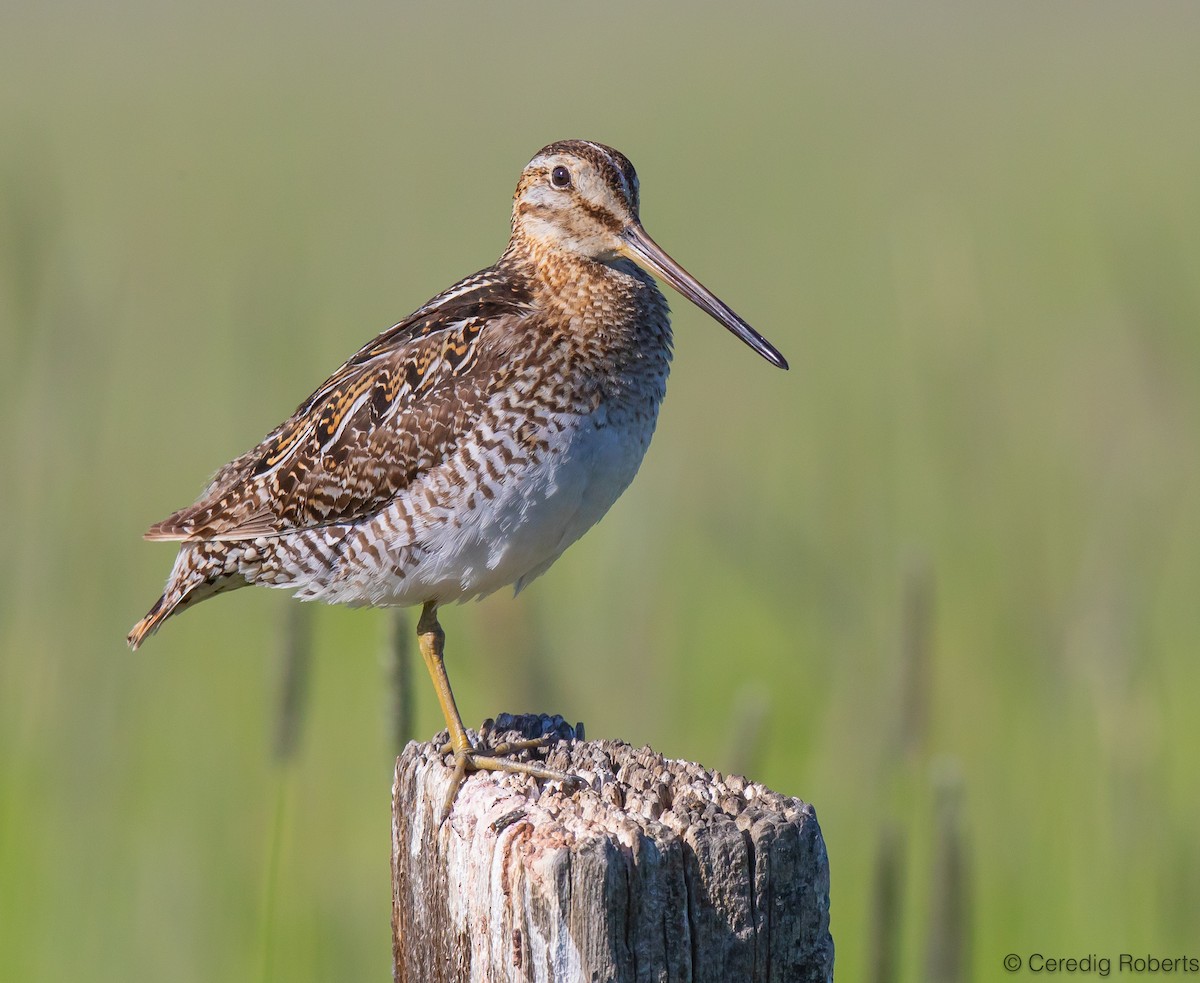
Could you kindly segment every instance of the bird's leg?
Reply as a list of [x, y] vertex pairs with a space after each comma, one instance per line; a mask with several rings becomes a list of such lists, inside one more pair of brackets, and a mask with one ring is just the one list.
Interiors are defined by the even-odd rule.
[[424, 606], [417, 627], [419, 648], [434, 685], [442, 712], [447, 725], [450, 738], [450, 748], [457, 754], [461, 751], [468, 751], [472, 748], [461, 717], [457, 708], [445, 669], [443, 656], [445, 635], [436, 616], [436, 605], [428, 601]]
[[562, 781], [567, 788], [581, 783], [576, 777], [528, 763], [510, 760], [502, 756], [523, 748], [543, 746], [545, 739], [526, 741], [507, 742], [490, 751], [484, 751], [472, 745], [456, 705], [445, 668], [443, 655], [445, 635], [436, 617], [436, 603], [426, 602], [417, 626], [419, 647], [437, 694], [438, 700], [448, 729], [450, 741], [446, 751], [452, 751], [456, 761], [439, 822], [443, 822], [448, 816], [458, 791], [467, 772], [481, 770], [528, 774], [538, 778]]

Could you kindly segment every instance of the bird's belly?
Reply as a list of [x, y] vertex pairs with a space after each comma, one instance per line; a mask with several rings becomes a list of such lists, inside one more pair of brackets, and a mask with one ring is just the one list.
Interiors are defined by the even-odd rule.
[[506, 474], [492, 488], [493, 498], [487, 499], [477, 490], [474, 507], [462, 515], [457, 529], [447, 529], [439, 555], [429, 566], [427, 576], [451, 596], [446, 600], [463, 600], [483, 596], [512, 583], [519, 589], [546, 570], [558, 556], [602, 517], [631, 482], [645, 454], [650, 434], [598, 424], [594, 417], [574, 422], [557, 452], [552, 444], [537, 463]]
[[560, 417], [554, 421], [558, 428], [548, 446], [518, 464], [494, 462], [490, 468], [477, 447], [459, 454], [456, 476], [450, 476], [454, 461], [427, 475], [387, 512], [401, 511], [403, 516], [380, 516], [379, 540], [393, 537], [393, 542], [378, 542], [376, 552], [391, 559], [372, 570], [348, 571], [340, 587], [331, 584], [319, 593], [325, 600], [403, 606], [434, 600], [440, 604], [480, 598], [512, 583], [519, 589], [546, 570], [563, 551], [597, 522], [631, 482], [644, 456], [654, 429], [653, 419], [629, 426], [612, 426], [602, 411], [585, 417]]

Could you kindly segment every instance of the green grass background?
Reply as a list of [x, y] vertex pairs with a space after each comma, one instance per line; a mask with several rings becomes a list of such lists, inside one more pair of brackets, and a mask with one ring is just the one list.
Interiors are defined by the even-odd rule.
[[[751, 776], [815, 803], [829, 847], [839, 980], [867, 979], [874, 864], [882, 829], [903, 831], [902, 978], [924, 979], [934, 775], [958, 775], [969, 864], [974, 976], [999, 979], [1004, 953], [1197, 954], [1200, 907], [1200, 371], [1200, 8], [1188, 3], [794, 4], [268, 3], [6, 2], [0, 12], [0, 971], [4, 980], [365, 980], [389, 978], [389, 747], [380, 656], [384, 614], [320, 609], [313, 684], [298, 757], [284, 769], [270, 758], [283, 594], [248, 590], [189, 612], [132, 656], [122, 638], [160, 591], [173, 551], [140, 541], [145, 526], [193, 498], [211, 471], [264, 435], [359, 344], [503, 249], [511, 192], [522, 164], [545, 142], [574, 135], [615, 144], [638, 166], [649, 232], [787, 354], [793, 371], [778, 373], [676, 297], [677, 360], [657, 437], [637, 481], [604, 521], [525, 594], [446, 611], [449, 669], [469, 721], [506, 709], [560, 711], [590, 730], [726, 769], [737, 747], [740, 708], [765, 700], [769, 712]], [[927, 570], [933, 601], [928, 665], [914, 682], [902, 656], [912, 571]], [[441, 727], [432, 692], [419, 676], [417, 732]], [[902, 736], [906, 687], [924, 695], [919, 727]]]

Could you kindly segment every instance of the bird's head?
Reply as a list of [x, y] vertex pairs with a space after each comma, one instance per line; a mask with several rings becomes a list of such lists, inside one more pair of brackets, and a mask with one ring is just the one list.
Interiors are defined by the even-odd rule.
[[659, 247], [644, 230], [639, 219], [639, 183], [633, 165], [621, 152], [591, 141], [569, 140], [552, 143], [538, 152], [523, 170], [513, 199], [513, 240], [541, 258], [572, 257], [608, 264], [622, 257], [632, 261], [670, 285], [709, 314], [775, 366], [787, 369], [787, 362], [776, 349]]
[[631, 162], [619, 152], [597, 143], [569, 140], [551, 144], [539, 151], [523, 171], [514, 197], [513, 230], [536, 248], [561, 253], [573, 253], [585, 258], [604, 262], [621, 255], [621, 235], [627, 227], [638, 224], [638, 179]]

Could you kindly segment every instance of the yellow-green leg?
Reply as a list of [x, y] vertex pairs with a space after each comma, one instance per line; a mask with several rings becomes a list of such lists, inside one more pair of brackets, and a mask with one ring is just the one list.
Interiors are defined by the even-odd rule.
[[503, 756], [522, 749], [542, 746], [547, 739], [538, 739], [505, 743], [489, 750], [478, 748], [471, 743], [456, 704], [445, 668], [443, 655], [445, 635], [436, 617], [436, 602], [425, 602], [417, 628], [419, 647], [434, 686], [447, 726], [450, 740], [443, 753], [453, 752], [455, 760], [454, 770], [439, 822], [445, 822], [465, 776], [469, 771], [486, 770], [525, 774], [544, 779], [561, 781], [568, 787], [580, 784], [576, 777], [528, 763], [510, 760]]

